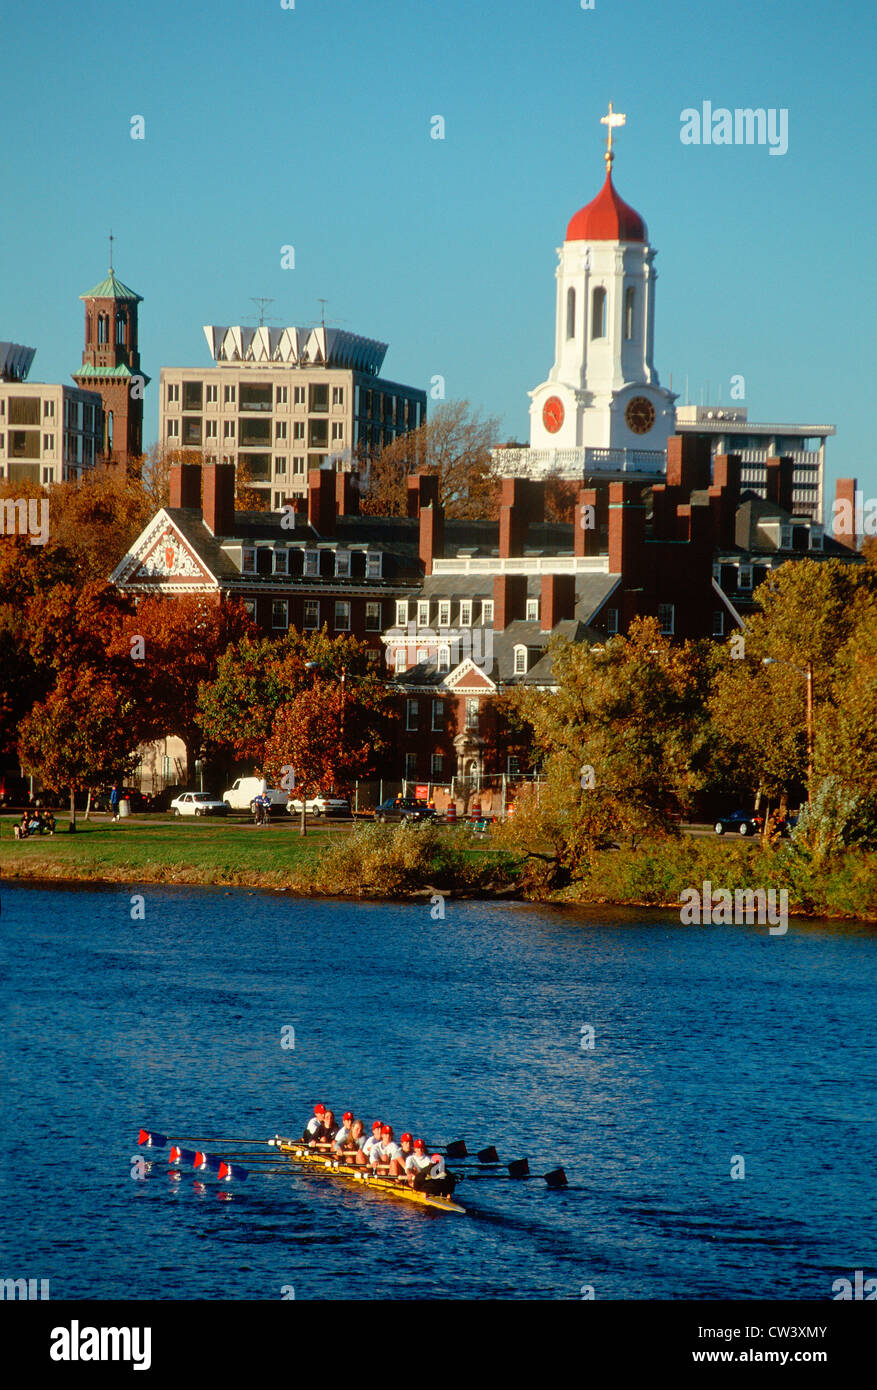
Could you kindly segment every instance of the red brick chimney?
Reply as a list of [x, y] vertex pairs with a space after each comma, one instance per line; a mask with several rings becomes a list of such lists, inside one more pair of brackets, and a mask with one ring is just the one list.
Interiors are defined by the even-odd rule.
[[574, 514], [574, 555], [579, 556], [599, 555], [601, 515], [598, 506], [598, 494], [596, 488], [582, 488], [578, 491]]
[[575, 576], [571, 574], [547, 574], [542, 576], [541, 589], [541, 603], [540, 607], [542, 631], [552, 631], [560, 621], [573, 618], [575, 614]]
[[335, 532], [336, 504], [335, 499], [336, 475], [332, 469], [310, 469], [308, 475], [308, 522], [318, 535], [325, 537], [333, 536]]
[[434, 559], [444, 557], [444, 509], [438, 505], [429, 505], [420, 507], [419, 518], [419, 557], [424, 566], [424, 571], [427, 576], [432, 573]]
[[713, 461], [713, 482], [709, 492], [713, 521], [713, 538], [715, 546], [724, 547], [735, 545], [736, 512], [740, 499], [742, 458], [739, 454], [727, 455], [716, 455]]
[[628, 482], [610, 483], [609, 494], [609, 573], [624, 575], [626, 587], [635, 585], [642, 570], [645, 540], [645, 509], [639, 486]]
[[214, 536], [232, 536], [234, 529], [235, 505], [235, 465], [228, 463], [207, 464], [202, 470], [203, 488], [202, 513], [205, 524]]
[[836, 480], [835, 499], [832, 510], [832, 521], [830, 529], [835, 540], [854, 551], [857, 547], [856, 520], [856, 502], [857, 480], [853, 478], [845, 478]]
[[545, 513], [544, 482], [516, 477], [502, 478], [500, 492], [499, 555], [504, 558], [524, 555], [529, 525], [543, 523]]
[[170, 498], [168, 504], [170, 508], [190, 508], [199, 509], [201, 504], [201, 463], [173, 463], [170, 468], [169, 477]]
[[360, 507], [360, 496], [358, 482], [358, 474], [349, 472], [335, 474], [335, 503], [337, 515], [343, 517], [359, 515]]
[[672, 436], [668, 441], [667, 452], [667, 470], [666, 481], [668, 487], [680, 487], [685, 491], [687, 501], [691, 491], [709, 487], [711, 451], [709, 438], [684, 434]]
[[768, 501], [774, 503], [790, 513], [794, 512], [793, 495], [793, 483], [794, 461], [789, 455], [780, 457], [769, 457], [766, 462], [766, 497]]
[[494, 632], [502, 631], [514, 621], [524, 619], [526, 611], [527, 575], [515, 575], [499, 574], [494, 577]]
[[407, 478], [407, 517], [412, 518], [417, 518], [422, 508], [428, 506], [438, 507], [440, 502], [438, 475], [421, 471]]

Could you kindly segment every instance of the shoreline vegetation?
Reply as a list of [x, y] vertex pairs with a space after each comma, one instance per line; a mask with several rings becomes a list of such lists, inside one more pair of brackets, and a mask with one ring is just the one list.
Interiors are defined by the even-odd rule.
[[293, 829], [210, 822], [182, 826], [175, 822], [79, 822], [77, 835], [68, 835], [62, 819], [56, 836], [14, 841], [11, 816], [0, 820], [0, 869], [3, 881], [72, 884], [195, 886], [271, 890], [299, 897], [325, 897], [372, 901], [460, 899], [510, 900], [572, 906], [641, 908], [679, 911], [682, 893], [710, 884], [714, 890], [786, 890], [789, 915], [877, 921], [877, 855], [850, 847], [819, 858], [784, 840], [771, 843], [679, 835], [649, 838], [635, 847], [600, 848], [582, 854], [572, 873], [559, 882], [547, 855], [525, 853], [503, 842], [502, 831], [476, 837], [468, 827], [358, 825], [351, 830], [313, 825], [304, 839]]

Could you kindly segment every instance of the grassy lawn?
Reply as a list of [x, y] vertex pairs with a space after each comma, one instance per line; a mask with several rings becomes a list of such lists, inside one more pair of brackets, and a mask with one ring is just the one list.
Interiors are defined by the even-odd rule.
[[250, 823], [221, 820], [167, 820], [150, 817], [125, 819], [115, 824], [106, 816], [89, 822], [77, 819], [77, 834], [68, 834], [68, 818], [59, 816], [57, 834], [15, 842], [12, 816], [0, 817], [0, 865], [5, 878], [88, 879], [110, 881], [160, 881], [172, 883], [210, 883], [288, 885], [297, 870], [306, 868], [350, 830], [310, 824], [304, 839], [292, 825], [257, 827]]

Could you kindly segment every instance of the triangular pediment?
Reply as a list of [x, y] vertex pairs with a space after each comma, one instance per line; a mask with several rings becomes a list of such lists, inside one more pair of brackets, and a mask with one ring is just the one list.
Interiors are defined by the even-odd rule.
[[134, 588], [139, 591], [154, 589], [167, 592], [180, 589], [216, 588], [216, 578], [198, 555], [193, 546], [166, 511], [162, 510], [141, 534], [111, 577], [112, 582], [122, 588]]
[[442, 684], [445, 688], [462, 693], [484, 693], [496, 690], [496, 685], [473, 660], [467, 659], [445, 677]]

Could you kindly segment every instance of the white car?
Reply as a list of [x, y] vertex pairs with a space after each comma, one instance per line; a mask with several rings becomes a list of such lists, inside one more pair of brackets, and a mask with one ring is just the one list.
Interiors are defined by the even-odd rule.
[[267, 794], [270, 799], [272, 810], [281, 810], [286, 805], [288, 792], [268, 787], [267, 782], [262, 778], [252, 776], [238, 778], [228, 790], [223, 793], [223, 800], [232, 811], [253, 811], [256, 796]]
[[208, 793], [200, 792], [185, 792], [171, 802], [170, 807], [176, 817], [187, 815], [199, 816], [212, 815], [227, 815], [229, 808], [225, 802], [217, 799]]
[[[331, 796], [317, 796], [305, 799], [306, 813], [315, 817], [326, 816], [350, 816], [351, 812], [350, 803], [347, 799]], [[287, 804], [287, 811], [291, 814], [301, 814], [302, 806], [302, 799], [290, 799]]]

